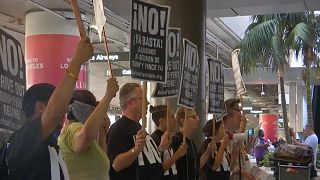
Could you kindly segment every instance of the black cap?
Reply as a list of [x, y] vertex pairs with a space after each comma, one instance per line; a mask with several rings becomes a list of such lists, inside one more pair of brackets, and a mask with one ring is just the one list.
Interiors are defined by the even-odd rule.
[[45, 83], [40, 83], [32, 86], [25, 92], [22, 102], [22, 109], [24, 110], [26, 117], [31, 117], [34, 113], [35, 103], [39, 101], [48, 101], [50, 97], [55, 89], [55, 86], [51, 85], [53, 84]]

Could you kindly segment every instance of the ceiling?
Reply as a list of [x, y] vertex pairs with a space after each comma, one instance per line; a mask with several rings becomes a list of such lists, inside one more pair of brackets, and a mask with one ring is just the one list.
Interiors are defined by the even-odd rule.
[[[248, 17], [240, 17], [240, 16], [260, 14], [266, 14], [284, 12], [301, 12], [307, 10], [320, 10], [320, 0], [236, 0], [207, 0], [207, 16], [206, 23], [207, 27], [206, 50], [208, 56], [217, 57], [223, 62], [225, 67], [231, 67], [231, 59], [230, 55], [235, 46], [240, 40], [246, 27], [249, 23]], [[24, 34], [25, 30], [25, 16], [27, 12], [38, 10], [55, 11], [71, 11], [70, 0], [0, 0], [0, 26]], [[130, 30], [129, 25], [131, 0], [103, 0], [105, 7], [105, 13], [107, 17], [107, 35], [110, 52], [129, 51]], [[105, 84], [105, 74], [107, 67], [97, 64], [90, 66], [90, 78], [91, 76], [90, 89], [96, 94], [98, 98], [104, 94]], [[93, 11], [91, 0], [78, 0], [81, 11], [87, 15], [87, 25], [94, 24]], [[89, 35], [94, 44], [95, 52], [104, 52], [104, 45], [99, 43], [96, 31], [91, 29]], [[276, 93], [275, 83], [265, 83], [274, 85], [265, 85], [266, 92], [273, 98]], [[129, 62], [113, 63], [113, 68], [118, 68], [129, 67]], [[260, 85], [253, 85], [246, 87], [249, 91], [254, 93], [259, 90]], [[118, 79], [123, 82], [128, 81], [127, 77], [122, 77]], [[256, 98], [264, 99], [268, 99], [263, 97], [259, 97], [259, 93], [256, 93]], [[275, 100], [272, 98], [269, 98], [269, 104]], [[114, 106], [119, 103], [113, 102]], [[232, 18], [223, 18], [232, 16]]]

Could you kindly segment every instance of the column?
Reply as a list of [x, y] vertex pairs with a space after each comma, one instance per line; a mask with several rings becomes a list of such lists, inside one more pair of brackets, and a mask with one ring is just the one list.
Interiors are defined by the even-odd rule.
[[[35, 12], [31, 12], [26, 15], [26, 21], [25, 56], [27, 76], [27, 88], [34, 84], [45, 82], [57, 85], [72, 58], [76, 46], [80, 38], [77, 26], [74, 20], [67, 20], [46, 11], [39, 11]], [[76, 89], [86, 89], [87, 74], [87, 70], [85, 66], [83, 66], [80, 71], [76, 85]], [[73, 12], [58, 12], [66, 17], [73, 17]]]
[[292, 127], [295, 132], [296, 132], [297, 121], [296, 118], [296, 83], [293, 82], [289, 84], [289, 126]]
[[304, 104], [303, 100], [304, 102], [305, 90], [305, 86], [297, 86], [297, 105], [296, 122], [296, 132], [302, 132], [304, 126], [303, 125], [303, 124], [304, 119], [303, 121], [304, 114], [303, 116], [304, 112], [303, 114], [304, 108]]
[[[199, 116], [201, 122], [199, 127], [193, 138], [194, 142], [198, 145], [203, 141], [204, 137], [203, 133], [201, 131], [202, 127], [206, 122], [206, 111], [205, 74], [206, 70], [205, 70], [207, 62], [205, 56], [205, 41], [206, 19], [206, 0], [152, 0], [150, 1], [158, 4], [167, 5], [171, 6], [170, 19], [169, 27], [177, 27], [181, 28], [182, 38], [186, 38], [188, 39], [198, 46], [199, 57], [200, 67], [199, 80], [199, 84], [196, 105], [196, 111]], [[177, 101], [178, 99], [174, 98], [170, 100], [171, 107], [176, 107]]]

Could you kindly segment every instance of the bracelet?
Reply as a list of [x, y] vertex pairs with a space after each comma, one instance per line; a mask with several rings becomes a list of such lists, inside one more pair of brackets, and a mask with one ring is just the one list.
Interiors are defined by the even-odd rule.
[[77, 76], [75, 76], [67, 67], [65, 70], [71, 78], [75, 80], [76, 82], [78, 80]]

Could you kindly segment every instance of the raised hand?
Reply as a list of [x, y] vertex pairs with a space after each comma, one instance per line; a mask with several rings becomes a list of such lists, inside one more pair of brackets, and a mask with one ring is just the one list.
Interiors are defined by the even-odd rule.
[[76, 53], [74, 54], [73, 61], [78, 61], [76, 62], [80, 65], [84, 63], [90, 59], [93, 53], [93, 47], [91, 43], [89, 38], [82, 38], [79, 42], [76, 48]]
[[159, 147], [158, 146], [159, 150], [159, 151], [163, 151], [169, 149], [170, 145], [170, 137], [168, 131], [166, 131], [161, 137], [161, 141]]
[[138, 152], [141, 152], [143, 150], [146, 143], [145, 137], [146, 139], [146, 133], [144, 129], [140, 129], [137, 134], [136, 137], [134, 150]]
[[117, 92], [118, 92], [119, 88], [118, 81], [117, 83], [116, 78], [112, 77], [111, 78], [107, 80], [107, 87], [106, 96], [114, 98], [112, 97], [115, 97]]
[[179, 158], [183, 157], [186, 153], [188, 148], [188, 145], [186, 143], [182, 143], [174, 154]]

